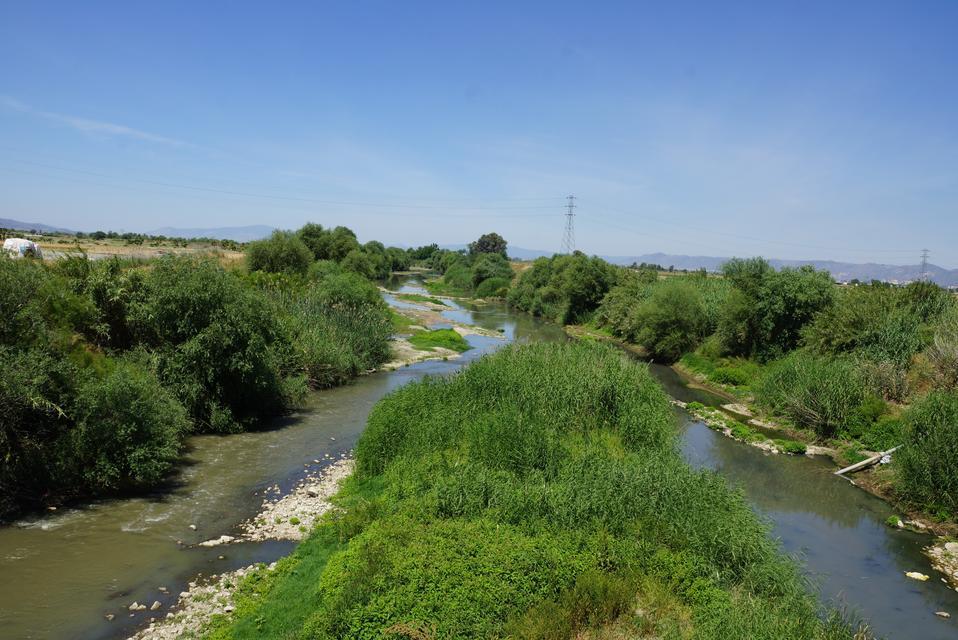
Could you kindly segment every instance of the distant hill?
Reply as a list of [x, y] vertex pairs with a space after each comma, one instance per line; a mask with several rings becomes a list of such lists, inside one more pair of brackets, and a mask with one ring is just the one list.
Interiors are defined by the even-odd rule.
[[24, 222], [17, 220], [0, 218], [0, 228], [28, 231], [45, 232], [74, 233], [74, 231], [62, 228], [34, 222]]
[[190, 238], [208, 238], [226, 240], [232, 240], [238, 242], [247, 242], [264, 238], [271, 234], [275, 227], [265, 225], [250, 225], [252, 226], [205, 228], [187, 228], [165, 227], [146, 232], [151, 235], [161, 235], [169, 237]]
[[[896, 283], [905, 283], [921, 278], [921, 266], [917, 264], [913, 265], [894, 265], [874, 263], [854, 263], [825, 260], [791, 260], [769, 259], [770, 263], [777, 268], [810, 265], [816, 268], [829, 271], [836, 281], [845, 282], [855, 279], [862, 281], [878, 280]], [[724, 257], [675, 255], [659, 253], [629, 257], [604, 257], [609, 261], [618, 264], [627, 264], [647, 262], [661, 265], [665, 267], [673, 266], [677, 269], [699, 269], [703, 267], [710, 271], [717, 271], [728, 258]], [[958, 269], [949, 270], [936, 265], [928, 264], [929, 279], [943, 286], [958, 286]]]
[[[777, 268], [809, 265], [829, 271], [836, 281], [847, 282], [855, 279], [866, 282], [872, 279], [896, 283], [905, 283], [919, 279], [921, 275], [921, 265], [893, 265], [873, 263], [854, 263], [824, 260], [791, 260], [769, 259], [770, 263]], [[718, 271], [729, 258], [713, 256], [694, 256], [657, 253], [632, 256], [615, 256], [605, 255], [599, 256], [613, 264], [628, 265], [639, 263], [657, 264], [667, 268], [672, 265], [677, 269], [695, 270], [704, 268], [709, 271]], [[958, 269], [951, 270], [929, 264], [928, 268], [930, 279], [942, 286], [951, 287], [958, 286]], [[519, 259], [529, 260], [544, 256], [552, 256], [552, 252], [509, 246], [509, 256]]]

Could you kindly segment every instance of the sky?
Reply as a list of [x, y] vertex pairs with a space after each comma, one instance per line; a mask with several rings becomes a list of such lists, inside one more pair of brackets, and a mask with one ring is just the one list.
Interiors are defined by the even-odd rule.
[[159, 2], [0, 2], [0, 216], [82, 230], [146, 231], [162, 227], [347, 225], [365, 239], [401, 245], [464, 243], [493, 230], [518, 247], [558, 251], [562, 244], [566, 195], [576, 195], [575, 246], [589, 254], [634, 255], [655, 252], [914, 264], [926, 247], [935, 265], [958, 266], [958, 1], [744, 2], [354, 2]]

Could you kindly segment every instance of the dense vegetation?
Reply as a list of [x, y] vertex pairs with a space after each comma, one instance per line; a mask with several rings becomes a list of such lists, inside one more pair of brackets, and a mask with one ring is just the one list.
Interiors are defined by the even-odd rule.
[[537, 316], [542, 316], [561, 323], [575, 323], [586, 319], [597, 308], [603, 297], [617, 282], [621, 271], [597, 257], [588, 257], [580, 251], [570, 255], [556, 255], [550, 258], [540, 258], [534, 261], [530, 268], [522, 272], [508, 293], [508, 300], [511, 305]]
[[177, 462], [186, 435], [201, 432], [232, 432], [253, 428], [297, 405], [308, 389], [337, 385], [387, 360], [392, 327], [388, 310], [374, 283], [335, 261], [320, 269], [297, 234], [281, 233], [250, 247], [249, 272], [226, 269], [212, 259], [169, 256], [149, 262], [68, 258], [48, 266], [33, 260], [0, 259], [0, 311], [5, 319], [0, 332], [0, 405], [4, 414], [0, 426], [0, 518], [22, 509], [84, 495], [149, 487], [161, 482]]
[[429, 256], [429, 266], [441, 274], [443, 278], [427, 282], [426, 286], [434, 292], [452, 295], [473, 296], [479, 298], [504, 297], [515, 274], [507, 257], [507, 242], [496, 233], [489, 233], [470, 243], [468, 252], [435, 249]]
[[849, 638], [849, 631], [835, 616], [822, 623], [814, 600], [792, 561], [783, 557], [743, 498], [712, 473], [692, 470], [677, 454], [673, 418], [666, 396], [645, 369], [610, 348], [585, 344], [543, 344], [508, 348], [472, 364], [457, 376], [409, 384], [377, 404], [357, 448], [357, 472], [337, 498], [342, 509], [330, 515], [304, 544], [269, 576], [258, 574], [239, 588], [237, 618], [213, 632], [213, 637], [366, 638], [570, 638], [588, 629], [616, 629], [624, 637], [760, 639]]
[[[751, 393], [759, 406], [819, 439], [839, 439], [850, 452], [864, 449], [881, 451], [905, 443], [893, 482], [897, 495], [912, 506], [925, 507], [944, 517], [956, 513], [950, 487], [958, 486], [958, 463], [947, 444], [951, 435], [937, 413], [923, 410], [926, 394], [931, 390], [939, 408], [958, 398], [958, 309], [954, 295], [927, 281], [898, 286], [875, 282], [838, 288], [826, 273], [808, 268], [773, 270], [764, 259], [729, 260], [718, 278], [698, 274], [661, 276], [650, 269], [619, 269], [614, 282], [590, 318], [595, 325], [624, 340], [644, 346], [653, 358], [675, 361], [743, 396]], [[509, 296], [521, 307], [534, 311], [556, 294], [545, 283], [549, 261], [540, 261], [541, 269], [518, 281]], [[573, 318], [555, 312], [543, 314], [567, 322]], [[921, 458], [934, 462], [934, 472], [918, 463]], [[587, 307], [576, 319], [590, 319]], [[912, 401], [916, 408], [902, 411]]]

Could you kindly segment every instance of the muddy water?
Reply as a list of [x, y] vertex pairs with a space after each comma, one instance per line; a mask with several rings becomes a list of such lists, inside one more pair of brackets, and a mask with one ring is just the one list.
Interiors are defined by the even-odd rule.
[[[801, 456], [771, 455], [718, 434], [680, 410], [683, 454], [692, 465], [715, 470], [743, 491], [757, 512], [771, 521], [773, 535], [779, 538], [787, 552], [797, 555], [820, 590], [823, 601], [846, 607], [868, 621], [876, 634], [884, 638], [941, 640], [958, 638], [956, 619], [945, 620], [936, 616], [935, 611], [947, 611], [958, 618], [958, 594], [940, 582], [940, 574], [931, 569], [921, 550], [932, 538], [887, 527], [884, 522], [893, 512], [890, 506], [833, 474], [835, 467], [826, 459]], [[702, 390], [688, 388], [672, 369], [653, 365], [652, 372], [672, 396], [684, 401], [697, 401], [714, 406], [725, 401]], [[918, 571], [932, 576], [926, 583], [906, 578], [905, 571]]]
[[[271, 430], [222, 437], [204, 436], [191, 439], [187, 461], [174, 486], [152, 496], [103, 502], [22, 521], [0, 530], [0, 638], [121, 638], [152, 615], [163, 615], [180, 590], [199, 572], [208, 574], [286, 555], [291, 543], [246, 544], [207, 549], [190, 545], [232, 531], [237, 523], [254, 514], [265, 490], [278, 484], [285, 491], [306, 473], [321, 467], [325, 454], [337, 458], [351, 450], [363, 428], [370, 408], [386, 393], [421, 376], [446, 374], [505, 343], [565, 339], [563, 330], [498, 306], [461, 303], [443, 313], [448, 320], [469, 322], [502, 333], [503, 339], [468, 336], [475, 348], [459, 360], [425, 362], [392, 372], [369, 375], [348, 386], [315, 394], [309, 406], [297, 415], [276, 422]], [[772, 456], [719, 435], [680, 411], [683, 453], [692, 465], [713, 469], [740, 487], [758, 512], [768, 518], [786, 550], [801, 557], [826, 601], [839, 601], [869, 620], [878, 634], [893, 639], [958, 637], [956, 623], [935, 617], [934, 612], [942, 609], [958, 616], [958, 594], [942, 585], [919, 551], [930, 538], [887, 528], [883, 523], [892, 509], [833, 475], [827, 462], [801, 457]], [[706, 392], [690, 388], [669, 368], [653, 365], [652, 372], [674, 398], [714, 405], [722, 401]], [[133, 601], [162, 603], [159, 613], [141, 612], [131, 617], [125, 608]], [[902, 572], [914, 569], [934, 576], [926, 584], [907, 579]], [[393, 290], [421, 292], [405, 280], [392, 283]], [[117, 616], [111, 623], [103, 618], [107, 612]], [[167, 586], [170, 596], [158, 591], [159, 586]]]
[[[321, 468], [326, 454], [336, 459], [350, 451], [362, 430], [371, 407], [388, 392], [414, 379], [453, 372], [464, 364], [507, 343], [565, 339], [561, 329], [494, 304], [465, 308], [457, 305], [449, 312], [502, 335], [502, 339], [471, 335], [467, 339], [476, 347], [456, 360], [419, 363], [393, 372], [372, 374], [344, 387], [317, 393], [299, 414], [277, 421], [270, 430], [226, 436], [201, 436], [190, 439], [187, 459], [173, 486], [152, 496], [99, 502], [83, 507], [26, 519], [0, 530], [0, 638], [120, 638], [152, 616], [163, 616], [178, 594], [197, 573], [211, 574], [259, 561], [272, 561], [291, 551], [292, 543], [271, 542], [210, 548], [194, 547], [195, 543], [232, 532], [236, 524], [255, 514], [266, 490], [278, 484], [284, 492], [308, 472]], [[134, 600], [149, 605], [158, 600], [163, 607], [157, 612], [143, 611], [131, 616], [127, 608]], [[110, 612], [116, 616], [112, 623], [103, 617]], [[167, 586], [169, 596], [158, 589]]]

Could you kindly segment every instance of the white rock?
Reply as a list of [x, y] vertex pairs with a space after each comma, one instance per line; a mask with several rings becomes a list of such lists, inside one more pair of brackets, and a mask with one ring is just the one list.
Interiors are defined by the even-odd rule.
[[944, 546], [945, 551], [954, 554], [958, 554], [958, 542], [947, 542]]
[[912, 579], [922, 581], [926, 581], [929, 579], [928, 575], [918, 572], [910, 571], [905, 573], [906, 576]]
[[150, 608], [151, 611], [155, 611], [161, 608], [162, 605], [160, 601], [154, 601]]
[[130, 611], [134, 611], [138, 610], [140, 605], [137, 601], [135, 601], [129, 605], [128, 610]]
[[189, 527], [190, 529], [195, 531], [197, 528], [198, 527], [194, 524], [190, 524]]
[[209, 540], [199, 543], [199, 546], [208, 547], [212, 547], [232, 542], [236, 539], [234, 537], [227, 535], [223, 535], [216, 539]]
[[951, 614], [947, 612], [943, 611], [937, 611], [935, 614], [936, 616], [947, 619], [951, 617]]

